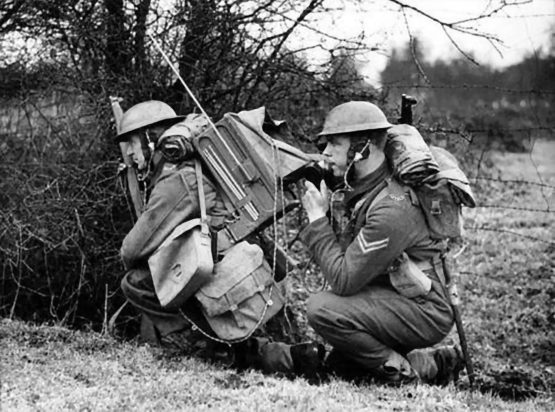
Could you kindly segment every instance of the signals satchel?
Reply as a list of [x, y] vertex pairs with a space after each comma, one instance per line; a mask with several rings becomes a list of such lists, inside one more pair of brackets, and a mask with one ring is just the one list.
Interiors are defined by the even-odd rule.
[[148, 262], [156, 294], [162, 307], [173, 309], [180, 308], [200, 287], [211, 279], [214, 266], [212, 254], [212, 245], [210, 232], [207, 219], [201, 166], [199, 160], [195, 158], [195, 169], [196, 173], [201, 217], [184, 222], [178, 226], [149, 258]]

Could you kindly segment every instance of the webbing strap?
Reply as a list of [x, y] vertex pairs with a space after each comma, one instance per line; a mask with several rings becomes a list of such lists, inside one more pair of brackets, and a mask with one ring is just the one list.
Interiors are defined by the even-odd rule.
[[202, 168], [199, 160], [196, 157], [194, 160], [195, 164], [195, 168], [199, 198], [199, 203], [201, 219], [201, 231], [206, 234], [210, 233], [209, 232], [207, 220], [206, 206], [204, 190], [203, 183], [203, 179]]

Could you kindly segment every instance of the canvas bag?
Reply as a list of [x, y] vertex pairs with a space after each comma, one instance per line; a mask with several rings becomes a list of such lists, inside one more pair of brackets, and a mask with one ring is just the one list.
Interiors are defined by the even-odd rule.
[[475, 207], [476, 202], [468, 180], [454, 156], [445, 149], [430, 145], [430, 150], [439, 166], [439, 172], [423, 180], [420, 185], [414, 188], [425, 216], [430, 233], [431, 238], [436, 240], [457, 239], [463, 237], [463, 227], [462, 206]]
[[212, 245], [209, 227], [208, 228], [201, 166], [199, 160], [195, 158], [195, 167], [199, 197], [199, 202], [201, 217], [187, 221], [176, 227], [173, 231], [150, 257], [148, 262], [156, 294], [162, 307], [172, 309], [179, 308], [203, 285], [210, 280], [214, 266], [212, 254]]
[[385, 153], [394, 175], [400, 182], [410, 187], [416, 195], [418, 199], [429, 229], [431, 238], [436, 240], [455, 239], [462, 237], [463, 230], [462, 205], [475, 208], [475, 200], [468, 179], [460, 168], [454, 156], [444, 149], [434, 146], [428, 146], [416, 128], [407, 124], [396, 125], [389, 129]]
[[227, 342], [238, 342], [249, 338], [256, 329], [276, 314], [284, 306], [284, 299], [273, 278], [272, 271], [264, 256], [262, 249], [257, 245], [243, 241], [234, 245], [226, 251], [225, 255], [221, 261], [215, 264], [213, 278], [198, 290], [195, 296], [200, 303], [203, 314], [209, 325], [218, 338]]

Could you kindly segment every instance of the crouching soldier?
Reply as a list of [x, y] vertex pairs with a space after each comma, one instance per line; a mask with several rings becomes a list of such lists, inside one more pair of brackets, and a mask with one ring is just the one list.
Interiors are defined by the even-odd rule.
[[[331, 195], [332, 214], [342, 209], [344, 215], [330, 222], [327, 214], [330, 209], [328, 188], [322, 182], [320, 189], [308, 181], [302, 201], [310, 222], [302, 234], [302, 239], [312, 253], [331, 289], [310, 297], [307, 306], [309, 324], [334, 348], [325, 362], [337, 374], [363, 376], [389, 383], [401, 383], [420, 379], [424, 382], [446, 384], [462, 367], [462, 359], [458, 347], [445, 347], [424, 351], [414, 350], [438, 344], [450, 331], [454, 322], [453, 312], [448, 300], [442, 271], [439, 265], [441, 245], [431, 239], [423, 213], [409, 190], [393, 178], [384, 154], [387, 130], [391, 125], [378, 107], [368, 102], [350, 102], [338, 106], [331, 110], [326, 119], [320, 136], [326, 140], [324, 154], [334, 177], [345, 184]], [[393, 286], [390, 274], [395, 262], [404, 252], [431, 281], [431, 289], [413, 297], [405, 296]]]
[[[207, 340], [198, 330], [194, 330], [179, 310], [170, 310], [162, 307], [156, 294], [148, 264], [148, 259], [177, 226], [186, 221], [200, 217], [200, 211], [193, 148], [190, 140], [208, 125], [207, 119], [198, 115], [178, 116], [170, 106], [160, 101], [146, 101], [132, 107], [124, 113], [116, 141], [128, 143], [127, 155], [131, 158], [139, 176], [147, 183], [148, 197], [143, 212], [123, 241], [121, 255], [126, 271], [121, 287], [129, 302], [147, 317], [153, 326], [150, 339], [163, 346], [180, 350], [185, 354], [194, 354], [220, 358], [239, 367], [255, 367], [267, 372], [281, 372], [287, 374], [310, 374], [319, 361], [318, 346], [310, 343], [291, 346], [261, 338], [252, 338], [229, 349], [228, 345], [216, 345]], [[202, 180], [204, 191], [206, 210], [212, 226], [222, 222], [227, 212], [217, 187], [205, 173]], [[198, 321], [203, 322], [199, 313]]]

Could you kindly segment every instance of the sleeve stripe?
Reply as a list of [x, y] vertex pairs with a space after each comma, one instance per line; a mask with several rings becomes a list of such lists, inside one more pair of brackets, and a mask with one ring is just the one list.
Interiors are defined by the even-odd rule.
[[360, 248], [363, 253], [366, 253], [384, 248], [388, 246], [389, 241], [389, 237], [377, 241], [369, 242], [365, 239], [362, 232], [357, 236]]

